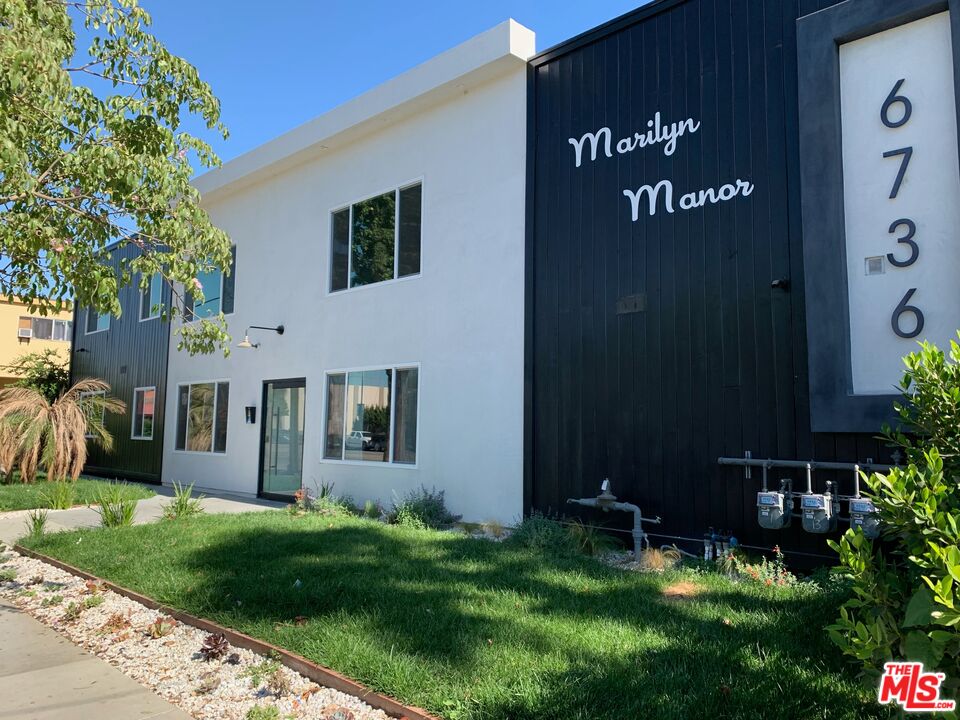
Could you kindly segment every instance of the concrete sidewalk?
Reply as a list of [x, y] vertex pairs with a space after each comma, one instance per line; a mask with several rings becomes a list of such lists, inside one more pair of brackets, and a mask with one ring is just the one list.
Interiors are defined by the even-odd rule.
[[156, 718], [164, 720], [189, 720], [189, 715], [131, 679], [103, 660], [85, 652], [70, 641], [5, 601], [0, 601], [0, 720], [146, 720]]
[[[286, 504], [253, 498], [225, 495], [207, 495], [203, 501], [203, 508], [206, 513], [214, 514], [225, 513], [236, 513], [283, 508]], [[67, 510], [48, 510], [46, 531], [53, 532], [100, 526], [100, 517], [95, 507], [80, 507]], [[162, 517], [163, 511], [162, 507], [169, 502], [173, 494], [172, 488], [161, 486], [150, 487], [157, 492], [156, 496], [138, 502], [134, 524], [141, 524], [155, 521]], [[11, 544], [27, 533], [26, 524], [29, 511], [23, 510], [0, 513], [0, 541]], [[0, 708], [0, 720], [5, 718]]]

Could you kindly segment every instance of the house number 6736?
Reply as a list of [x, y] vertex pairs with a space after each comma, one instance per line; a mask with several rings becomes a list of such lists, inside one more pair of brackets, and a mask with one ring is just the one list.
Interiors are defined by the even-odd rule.
[[[899, 337], [908, 339], [918, 336], [923, 330], [925, 318], [922, 311], [910, 302], [918, 288], [909, 288], [892, 312], [890, 320], [892, 330]], [[891, 129], [899, 128], [907, 124], [912, 115], [913, 107], [908, 97], [899, 93], [906, 79], [900, 79], [895, 84], [880, 108], [880, 118], [884, 126]], [[896, 239], [897, 244], [905, 245], [910, 251], [906, 258], [900, 259], [891, 252], [886, 255], [888, 261], [894, 268], [906, 268], [912, 266], [919, 258], [919, 247], [914, 238], [916, 231], [916, 224], [912, 219], [904, 217], [892, 222], [887, 231], [892, 235], [903, 231]], [[909, 146], [883, 152], [883, 158], [900, 157], [900, 164], [889, 195], [890, 200], [897, 198], [913, 154], [913, 147]], [[901, 322], [904, 315], [912, 315], [915, 321], [913, 329], [908, 331], [903, 329]], [[891, 109], [897, 107], [900, 111], [899, 115], [891, 113]]]

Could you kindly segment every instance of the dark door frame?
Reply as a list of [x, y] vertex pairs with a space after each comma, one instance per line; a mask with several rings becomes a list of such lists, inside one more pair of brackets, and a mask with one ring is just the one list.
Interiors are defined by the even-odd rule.
[[[257, 496], [266, 499], [282, 501], [290, 501], [292, 497], [283, 494], [264, 492], [263, 486], [266, 434], [269, 426], [264, 422], [266, 413], [267, 397], [268, 386], [271, 385], [275, 388], [302, 388], [306, 389], [306, 377], [288, 378], [266, 380], [262, 381], [262, 387], [260, 421], [261, 426], [258, 471]], [[303, 451], [303, 442], [301, 442], [301, 454]], [[304, 403], [307, 398], [304, 391]]]

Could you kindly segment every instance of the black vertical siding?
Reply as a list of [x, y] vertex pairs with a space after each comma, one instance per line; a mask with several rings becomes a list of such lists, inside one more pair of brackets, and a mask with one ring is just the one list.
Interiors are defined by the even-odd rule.
[[[160, 318], [139, 322], [140, 291], [137, 285], [120, 289], [121, 317], [112, 317], [108, 331], [86, 335], [87, 308], [77, 308], [75, 314], [71, 372], [73, 381], [91, 377], [103, 379], [111, 385], [112, 395], [126, 402], [127, 410], [123, 415], [106, 415], [106, 427], [114, 436], [113, 451], [107, 452], [91, 444], [86, 472], [104, 476], [160, 482], [161, 472], [169, 333], [169, 323]], [[152, 386], [157, 387], [153, 440], [135, 440], [131, 438], [134, 388]], [[136, 256], [137, 247], [128, 245], [113, 251], [111, 261], [117, 269], [122, 261]], [[170, 305], [170, 290], [165, 286], [162, 299], [166, 307]]]
[[[796, 18], [834, 4], [834, 0], [662, 0], [533, 59], [530, 78], [528, 264], [526, 499], [528, 508], [568, 511], [566, 498], [595, 495], [603, 478], [610, 477], [617, 496], [640, 503], [647, 514], [663, 516], [663, 534], [698, 538], [709, 526], [733, 530], [745, 542], [823, 553], [824, 542], [795, 528], [778, 534], [762, 531], [754, 522], [759, 470], [749, 482], [741, 470], [716, 465], [721, 455], [853, 461], [886, 460], [887, 451], [871, 436], [810, 434], [799, 198]], [[682, 137], [669, 158], [658, 145], [575, 165], [569, 140], [608, 125], [615, 140], [643, 130], [658, 110], [666, 123], [692, 118], [702, 122], [698, 133]], [[670, 178], [676, 196], [742, 178], [755, 183], [752, 196], [693, 210], [631, 220], [624, 190]], [[617, 299], [634, 294], [645, 295], [646, 311], [617, 315]], [[790, 278], [789, 291], [770, 288], [777, 278]], [[770, 479], [802, 476], [776, 470]]]

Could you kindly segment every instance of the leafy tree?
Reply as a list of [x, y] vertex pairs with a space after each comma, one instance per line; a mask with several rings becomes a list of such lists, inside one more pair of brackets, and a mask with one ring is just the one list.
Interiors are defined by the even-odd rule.
[[947, 675], [946, 688], [960, 688], [960, 454], [960, 346], [952, 341], [949, 358], [935, 346], [924, 342], [918, 351], [905, 358], [907, 371], [900, 385], [906, 400], [895, 406], [909, 435], [901, 430], [885, 430], [886, 438], [905, 452], [909, 465], [892, 469], [887, 475], [875, 474], [865, 478], [868, 496], [875, 502], [881, 522], [883, 542], [869, 540], [859, 528], [848, 530], [838, 543], [829, 543], [840, 554], [841, 572], [852, 580], [853, 597], [841, 607], [839, 619], [827, 629], [833, 641], [847, 654], [861, 663], [865, 675], [878, 676], [884, 663], [893, 660], [923, 661], [926, 669], [942, 671]]
[[52, 402], [65, 392], [69, 385], [69, 364], [55, 350], [48, 348], [40, 352], [27, 353], [19, 357], [3, 369], [20, 378], [11, 386], [36, 389], [47, 401]]
[[113, 437], [100, 420], [104, 412], [123, 413], [126, 406], [120, 399], [107, 396], [110, 386], [102, 380], [86, 379], [78, 382], [52, 402], [35, 389], [11, 387], [0, 389], [0, 464], [9, 481], [15, 468], [20, 470], [21, 482], [33, 482], [41, 465], [46, 468], [48, 480], [78, 479], [86, 462], [88, 447], [88, 438], [108, 451], [112, 449]]
[[[198, 114], [210, 129], [225, 136], [218, 100], [191, 64], [172, 54], [147, 30], [151, 19], [135, 0], [0, 0], [0, 250], [6, 263], [0, 269], [0, 294], [18, 297], [37, 306], [41, 313], [61, 309], [70, 299], [105, 314], [119, 315], [118, 288], [135, 282], [144, 286], [157, 271], [182, 299], [184, 286], [202, 303], [203, 288], [196, 281], [197, 276], [215, 267], [229, 272], [230, 241], [201, 208], [199, 192], [190, 184], [192, 156], [205, 168], [220, 164], [209, 145], [181, 129], [183, 114]], [[179, 345], [193, 353], [229, 347], [223, 316], [184, 326]], [[115, 271], [106, 265], [110, 243], [134, 244], [142, 251]], [[79, 50], [76, 24], [91, 40], [87, 50]], [[166, 314], [182, 312], [181, 301]]]

